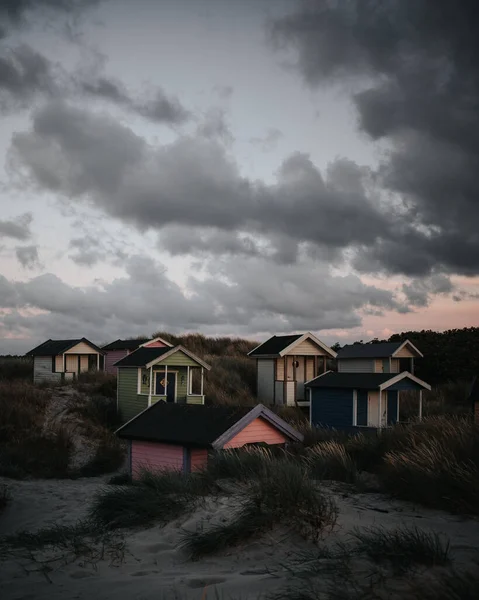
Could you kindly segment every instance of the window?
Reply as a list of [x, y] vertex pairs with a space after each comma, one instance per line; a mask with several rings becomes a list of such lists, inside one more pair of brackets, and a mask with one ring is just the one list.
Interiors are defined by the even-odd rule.
[[298, 368], [300, 363], [298, 362], [300, 361], [297, 360], [293, 361], [293, 364], [294, 368]]

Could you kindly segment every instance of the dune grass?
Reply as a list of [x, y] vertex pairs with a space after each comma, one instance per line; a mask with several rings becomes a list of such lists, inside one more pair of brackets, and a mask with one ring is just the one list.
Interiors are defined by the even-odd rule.
[[261, 534], [275, 526], [281, 524], [294, 529], [306, 538], [318, 540], [324, 532], [333, 528], [337, 518], [337, 508], [332, 500], [321, 493], [302, 466], [285, 460], [276, 462], [267, 470], [262, 472], [258, 478], [252, 481], [244, 493], [241, 505], [228, 523], [218, 524], [205, 530], [186, 532], [183, 537], [182, 546], [185, 551], [193, 560], [211, 553], [215, 553], [243, 542], [255, 535]]
[[328, 479], [353, 483], [357, 480], [358, 472], [355, 462], [342, 443], [332, 441], [328, 441], [319, 443], [307, 449], [304, 458], [312, 477], [320, 479]]
[[143, 471], [138, 480], [133, 481], [132, 485], [104, 489], [94, 498], [90, 513], [91, 519], [102, 526], [111, 529], [139, 527], [146, 527], [154, 523], [164, 524], [178, 517], [185, 512], [195, 508], [203, 496], [217, 492], [216, 483], [202, 474], [185, 475], [178, 472], [155, 472]]
[[43, 570], [47, 574], [55, 563], [62, 564], [68, 564], [80, 558], [83, 565], [94, 565], [101, 560], [109, 560], [110, 564], [117, 566], [123, 562], [126, 546], [122, 536], [98, 525], [97, 521], [83, 520], [70, 525], [55, 525], [43, 528], [33, 532], [21, 531], [15, 534], [0, 537], [0, 559], [4, 559], [14, 557], [28, 560], [39, 565], [39, 570]]
[[355, 529], [352, 534], [355, 543], [353, 552], [365, 555], [375, 563], [387, 563], [396, 574], [402, 574], [420, 565], [425, 567], [444, 566], [449, 564], [451, 560], [450, 553], [450, 545], [448, 540], [435, 532], [428, 532], [417, 528], [399, 527], [392, 529], [388, 529], [381, 527]]
[[214, 479], [233, 479], [239, 481], [249, 481], [257, 478], [263, 475], [271, 469], [275, 460], [273, 452], [270, 448], [260, 447], [245, 448], [225, 450], [214, 454], [209, 458], [208, 465], [208, 473]]

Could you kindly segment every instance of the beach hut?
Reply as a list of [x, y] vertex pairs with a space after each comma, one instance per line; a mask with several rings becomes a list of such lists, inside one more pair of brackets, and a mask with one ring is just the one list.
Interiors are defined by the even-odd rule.
[[211, 452], [257, 444], [275, 445], [283, 445], [289, 442], [299, 442], [303, 440], [303, 436], [277, 415], [261, 404], [254, 407], [211, 406], [170, 403], [159, 401], [149, 407], [116, 431], [119, 437], [128, 441], [128, 469], [133, 479], [144, 469], [156, 471], [167, 470], [175, 470], [187, 473], [197, 471], [206, 467]]

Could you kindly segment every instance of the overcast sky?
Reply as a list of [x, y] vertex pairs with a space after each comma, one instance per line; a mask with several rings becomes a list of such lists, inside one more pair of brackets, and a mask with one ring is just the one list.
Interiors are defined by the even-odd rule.
[[401, 330], [430, 328], [438, 330], [479, 324], [479, 40], [479, 9], [474, 0], [397, 0], [373, 1], [213, 0], [0, 0], [0, 353], [22, 353], [48, 338], [86, 337], [97, 343], [163, 330], [176, 333], [198, 331], [211, 335], [238, 335], [260, 340], [273, 333], [316, 331], [327, 343], [383, 338]]

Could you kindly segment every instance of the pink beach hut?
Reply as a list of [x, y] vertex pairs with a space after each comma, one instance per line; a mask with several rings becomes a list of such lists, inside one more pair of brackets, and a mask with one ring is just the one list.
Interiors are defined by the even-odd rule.
[[274, 446], [303, 441], [303, 436], [286, 422], [262, 404], [252, 407], [211, 406], [168, 403], [161, 401], [152, 405], [120, 428], [116, 433], [120, 438], [128, 440], [128, 466], [131, 477], [136, 478], [142, 469], [155, 470], [175, 470], [187, 473], [201, 470], [207, 466], [208, 457], [211, 452], [261, 443]]

